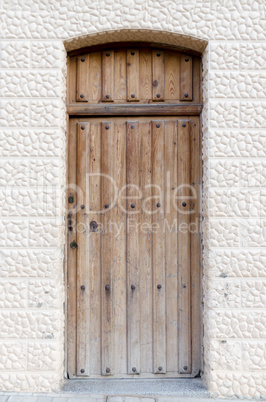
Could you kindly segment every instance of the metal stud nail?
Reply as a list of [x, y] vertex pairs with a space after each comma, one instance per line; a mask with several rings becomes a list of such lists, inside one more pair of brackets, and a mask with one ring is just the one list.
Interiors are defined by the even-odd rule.
[[158, 58], [159, 57], [162, 55], [159, 53], [156, 54]]
[[82, 94], [81, 93], [80, 98], [84, 98], [84, 94]]
[[131, 98], [135, 98], [135, 94], [131, 94]]
[[74, 203], [74, 197], [73, 196], [69, 196], [68, 199], [68, 203]]
[[105, 290], [108, 291], [110, 290], [110, 285], [105, 285]]
[[185, 366], [182, 368], [186, 371], [188, 368], [189, 367]]
[[110, 98], [110, 95], [106, 95], [105, 98], [108, 99]]
[[83, 56], [81, 59], [81, 62], [85, 62], [85, 58]]
[[109, 130], [110, 127], [108, 125], [104, 127], [106, 128], [104, 129]]
[[109, 208], [109, 204], [105, 204], [105, 208], [108, 209]]
[[131, 125], [131, 129], [134, 129], [136, 127], [133, 125]]
[[109, 51], [108, 53], [107, 51], [106, 56], [109, 57], [110, 55]]
[[70, 248], [72, 249], [76, 249], [77, 247], [77, 243], [73, 241], [73, 242], [70, 243]]
[[188, 62], [189, 60], [189, 58], [185, 58], [185, 62]]
[[133, 283], [131, 286], [132, 291], [133, 290], [137, 289], [136, 288], [136, 287]]
[[106, 368], [106, 373], [110, 373], [110, 371], [111, 371], [109, 367]]
[[81, 209], [85, 209], [85, 205], [83, 203], [81, 206]]
[[131, 205], [132, 210], [134, 207], [135, 209], [135, 204], [133, 202]]
[[156, 128], [160, 128], [160, 124], [156, 124]]
[[132, 371], [132, 372], [136, 372], [137, 371], [135, 366], [134, 368], [133, 366]]
[[160, 94], [156, 94], [156, 97], [159, 98], [160, 98]]
[[161, 205], [160, 203], [157, 203], [157, 204], [158, 209]]
[[85, 289], [85, 285], [81, 285], [81, 290], [84, 291]]
[[182, 205], [184, 207], [186, 207], [187, 204], [185, 203], [187, 202], [183, 202]]
[[184, 95], [185, 98], [188, 98], [188, 94], [186, 92]]
[[131, 55], [135, 55], [135, 52], [133, 51], [132, 50]]
[[80, 371], [81, 373], [85, 373], [85, 369], [81, 369]]
[[185, 128], [186, 126], [185, 122], [184, 124], [183, 122], [182, 127]]
[[158, 289], [161, 289], [162, 287], [161, 283], [160, 285], [159, 283], [157, 286]]
[[85, 126], [81, 126], [81, 130], [85, 130]]
[[162, 366], [159, 366], [158, 369], [160, 371], [162, 371]]

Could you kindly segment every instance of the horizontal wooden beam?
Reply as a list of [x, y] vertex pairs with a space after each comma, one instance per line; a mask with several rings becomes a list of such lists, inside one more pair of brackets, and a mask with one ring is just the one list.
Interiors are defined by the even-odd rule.
[[132, 116], [130, 115], [145, 116], [153, 115], [162, 116], [176, 116], [180, 115], [185, 116], [200, 115], [202, 108], [202, 104], [168, 104], [162, 103], [158, 104], [89, 104], [69, 104], [67, 107], [67, 113], [72, 116], [78, 116], [82, 115], [93, 116]]

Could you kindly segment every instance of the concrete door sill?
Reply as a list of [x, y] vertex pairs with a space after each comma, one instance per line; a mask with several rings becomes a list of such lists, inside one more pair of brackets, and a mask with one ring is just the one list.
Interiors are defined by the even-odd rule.
[[209, 393], [200, 378], [188, 379], [182, 379], [178, 378], [176, 379], [80, 379], [72, 379], [65, 382], [62, 392], [66, 393], [95, 394], [93, 395], [101, 394], [111, 396], [151, 396], [156, 397], [160, 396], [165, 397], [184, 397], [200, 399], [210, 398]]

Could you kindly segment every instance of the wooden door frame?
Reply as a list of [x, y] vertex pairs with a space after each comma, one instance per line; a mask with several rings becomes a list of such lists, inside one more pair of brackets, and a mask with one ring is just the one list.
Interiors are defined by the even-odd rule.
[[[134, 116], [177, 116], [199, 116], [199, 163], [200, 169], [198, 178], [200, 191], [199, 200], [199, 211], [198, 215], [201, 226], [202, 185], [202, 119], [202, 90], [201, 93], [201, 104], [168, 104], [164, 103], [158, 104], [110, 104], [72, 105], [67, 105], [67, 111], [66, 166], [66, 188], [67, 188], [65, 200], [66, 205], [65, 246], [65, 254], [64, 264], [66, 296], [65, 311], [66, 316], [65, 337], [65, 378], [80, 378], [77, 376], [69, 375], [69, 362], [68, 347], [71, 337], [76, 337], [72, 330], [76, 330], [76, 317], [73, 317], [73, 310], [76, 309], [76, 300], [69, 301], [71, 298], [69, 290], [69, 274], [75, 270], [68, 268], [74, 263], [71, 257], [69, 243], [74, 240], [73, 234], [68, 230], [68, 197], [70, 196], [69, 185], [71, 181], [71, 177], [75, 176], [76, 172], [70, 171], [70, 119], [76, 117], [85, 118], [99, 117]], [[197, 264], [197, 270], [199, 277], [198, 285], [199, 285], [197, 301], [198, 305], [193, 306], [198, 310], [199, 322], [193, 324], [193, 315], [191, 324], [192, 328], [192, 338], [196, 337], [199, 338], [200, 350], [201, 370], [203, 363], [203, 339], [202, 302], [202, 242], [197, 240], [199, 249], [199, 260]], [[68, 56], [68, 58], [76, 52], [79, 54], [90, 51], [94, 51], [96, 47], [91, 47], [72, 52]], [[176, 48], [172, 50], [180, 51], [184, 51], [189, 54], [195, 54], [195, 52], [185, 49]], [[140, 46], [140, 44], [130, 42], [124, 43], [123, 41], [123, 46]], [[168, 47], [163, 44], [152, 44], [163, 49]], [[114, 47], [114, 44], [103, 45], [104, 49]], [[67, 87], [69, 86], [69, 74], [68, 72]], [[165, 375], [156, 375], [155, 377], [161, 378]], [[183, 379], [191, 376], [182, 375]], [[106, 378], [118, 378], [112, 376]], [[201, 371], [196, 374], [200, 375]], [[151, 379], [151, 376], [146, 377]]]

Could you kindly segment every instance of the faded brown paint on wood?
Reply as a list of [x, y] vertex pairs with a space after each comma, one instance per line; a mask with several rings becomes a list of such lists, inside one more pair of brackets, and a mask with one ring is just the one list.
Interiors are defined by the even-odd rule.
[[181, 57], [180, 55], [180, 100], [183, 101], [191, 101], [193, 98], [192, 87], [193, 83], [192, 76], [192, 66], [193, 60], [191, 56], [186, 55], [182, 55]]
[[87, 196], [89, 200], [89, 204], [86, 210], [86, 225], [88, 230], [86, 251], [89, 262], [89, 295], [90, 325], [90, 338], [89, 342], [90, 354], [90, 367], [92, 373], [101, 375], [101, 362], [99, 358], [101, 351], [101, 324], [99, 312], [101, 309], [101, 277], [100, 273], [101, 265], [101, 234], [99, 228], [96, 232], [90, 231], [90, 223], [94, 221], [100, 223], [101, 216], [99, 212], [101, 209], [101, 179], [100, 175], [101, 169], [101, 125], [92, 122], [90, 125], [90, 130], [89, 134], [86, 138], [87, 142], [86, 150], [87, 154], [86, 177], [86, 188]]
[[164, 121], [157, 120], [152, 122], [152, 194], [153, 198], [152, 203], [152, 217], [153, 225], [157, 227], [153, 232], [153, 248], [152, 252], [153, 266], [153, 297], [154, 301], [153, 320], [153, 337], [154, 341], [153, 354], [153, 372], [159, 374], [166, 373], [166, 338], [165, 305], [165, 233], [164, 228], [165, 196], [164, 192], [165, 180], [165, 144]]
[[109, 230], [109, 226], [112, 221], [114, 197], [112, 185], [109, 179], [110, 174], [113, 170], [114, 157], [113, 154], [113, 144], [114, 122], [107, 121], [101, 124], [101, 167], [101, 195], [102, 225], [101, 248], [101, 283], [102, 313], [101, 323], [102, 331], [102, 343], [101, 347], [102, 363], [102, 375], [112, 375], [114, 371], [113, 356], [113, 319], [112, 296], [114, 291], [113, 282], [113, 237], [111, 231]]
[[114, 95], [115, 100], [121, 100], [126, 99], [127, 89], [127, 69], [126, 52], [122, 50], [120, 51], [115, 52], [115, 60], [114, 69], [115, 69], [114, 73], [115, 97]]
[[189, 121], [178, 121], [178, 191], [177, 195], [178, 217], [178, 267], [179, 273], [178, 282], [178, 291], [179, 331], [178, 335], [179, 343], [178, 361], [179, 373], [191, 373], [191, 310], [190, 306], [191, 302], [190, 257], [190, 233], [189, 229], [190, 219], [191, 175], [190, 177], [191, 167], [191, 137], [190, 139], [191, 126]]
[[[84, 56], [90, 61], [84, 71], [79, 70], [77, 56], [68, 59], [68, 114], [121, 116], [120, 117], [71, 119], [69, 145], [69, 183], [78, 184], [82, 190], [75, 199], [75, 191], [71, 186], [67, 193], [74, 196], [73, 213], [77, 210], [77, 225], [86, 227], [86, 232], [80, 231], [76, 234], [75, 220], [73, 219], [73, 230], [68, 230], [68, 241], [77, 240], [78, 248], [68, 250], [68, 377], [111, 375], [122, 379], [137, 372], [140, 377], [193, 377], [199, 373], [201, 360], [200, 281], [200, 233], [176, 233], [175, 218], [179, 224], [197, 223], [200, 215], [199, 198], [201, 179], [200, 151], [201, 147], [198, 115], [202, 110], [201, 71], [201, 58], [189, 55], [189, 62], [184, 61], [188, 55], [166, 49], [158, 57], [155, 49], [133, 47], [116, 49], [107, 50], [90, 52]], [[191, 196], [188, 188], [179, 189], [176, 206], [172, 198], [179, 184], [189, 183], [196, 188], [197, 200], [189, 199], [189, 206], [182, 207], [183, 197]], [[77, 101], [77, 87], [82, 88], [88, 87], [88, 102]], [[152, 84], [155, 76], [159, 77], [163, 97], [157, 98]], [[115, 199], [114, 189], [107, 175], [112, 177], [120, 189], [124, 187], [123, 196]], [[135, 187], [124, 188], [129, 182], [140, 186], [141, 197], [134, 199], [137, 193]], [[139, 209], [139, 213], [134, 215], [133, 226], [129, 228], [130, 214], [125, 212]], [[141, 224], [149, 228], [152, 223], [158, 224], [157, 232], [142, 230]], [[99, 223], [99, 232], [90, 232], [90, 221]], [[107, 230], [110, 223], [121, 229], [117, 233]], [[160, 201], [155, 187], [151, 183], [163, 188]], [[127, 99], [132, 87], [138, 98]], [[178, 213], [187, 207], [192, 214]], [[187, 98], [181, 99], [185, 88], [189, 93]], [[81, 125], [85, 125], [84, 137], [81, 133]], [[108, 90], [111, 96], [103, 99]], [[107, 176], [91, 175], [100, 172]], [[122, 118], [124, 114], [135, 118]], [[111, 289], [105, 291], [105, 285], [109, 285]], [[134, 48], [135, 55], [128, 54]], [[137, 54], [132, 64], [131, 58]], [[80, 209], [81, 203], [86, 208]]]
[[85, 56], [87, 57], [82, 56], [77, 58], [77, 86], [76, 101], [79, 102], [87, 102], [89, 99], [89, 70], [90, 72], [89, 65], [89, 55]]
[[138, 101], [139, 99], [139, 50], [135, 49], [128, 49], [127, 52], [127, 101]]
[[177, 151], [178, 147], [177, 142], [177, 121], [166, 122], [166, 135], [165, 158], [165, 216], [166, 220], [165, 231], [165, 242], [166, 246], [165, 253], [165, 272], [166, 270], [165, 281], [166, 309], [166, 327], [167, 339], [166, 348], [167, 370], [173, 372], [177, 372], [178, 360], [178, 338], [177, 334], [178, 328], [178, 306], [177, 302], [178, 292], [178, 271], [177, 262], [178, 258], [177, 229], [177, 211], [176, 207], [175, 196], [177, 189]]
[[152, 53], [152, 84], [153, 100], [156, 101], [163, 101], [165, 98], [165, 68], [164, 51], [158, 50], [153, 50]]
[[85, 211], [89, 209], [88, 204], [86, 184], [86, 175], [83, 173], [86, 172], [86, 166], [87, 156], [86, 147], [87, 143], [86, 138], [89, 134], [90, 127], [90, 123], [77, 124], [77, 185], [78, 189], [77, 196], [77, 217], [79, 224], [77, 228], [77, 304], [77, 371], [80, 376], [88, 376], [90, 371], [89, 364], [90, 360], [89, 356], [90, 350], [90, 346], [89, 339], [90, 335], [89, 324], [90, 320], [89, 297], [89, 276], [90, 268], [86, 250], [87, 250], [86, 213]]
[[[201, 80], [199, 74], [201, 70], [201, 58], [195, 55], [188, 55], [168, 49], [156, 49], [141, 47], [130, 47], [125, 48], [115, 47], [102, 51], [95, 51], [79, 56], [69, 57], [68, 69], [69, 73], [69, 87], [67, 105], [79, 104], [80, 109], [89, 103], [93, 104], [113, 102], [117, 104], [137, 101], [143, 103], [159, 102], [175, 103], [179, 104], [185, 102], [201, 103]], [[84, 92], [84, 98], [80, 98], [80, 89]], [[81, 63], [81, 59], [86, 60]], [[71, 109], [67, 110], [72, 113]]]
[[109, 101], [114, 101], [114, 84], [115, 86], [114, 79], [114, 51], [104, 51], [106, 52], [102, 52], [102, 101], [111, 102]]
[[[127, 335], [126, 331], [127, 315], [127, 304], [126, 283], [127, 279], [126, 258], [126, 201], [123, 197], [117, 198], [115, 206], [112, 213], [114, 227], [113, 235], [113, 252], [112, 289], [113, 327], [114, 340], [113, 347], [114, 372], [118, 374], [127, 372]], [[114, 150], [113, 155], [114, 159], [112, 175], [118, 189], [123, 189], [126, 185], [126, 123], [119, 123], [114, 125], [114, 136], [112, 140]]]
[[153, 371], [153, 339], [152, 335], [153, 329], [153, 302], [152, 279], [153, 274], [152, 259], [152, 217], [151, 213], [152, 209], [151, 199], [152, 195], [152, 173], [151, 158], [152, 152], [151, 129], [151, 123], [148, 121], [139, 124], [140, 130], [140, 189], [142, 194], [141, 205], [141, 210], [140, 221], [142, 225], [142, 229], [140, 232], [140, 237], [139, 252], [141, 257], [140, 270], [140, 300], [145, 302], [140, 302], [141, 325], [140, 340], [141, 372], [150, 373]]
[[139, 220], [141, 204], [139, 191], [140, 175], [139, 168], [140, 142], [139, 123], [131, 120], [127, 123], [127, 138], [126, 142], [127, 152], [126, 166], [127, 178], [127, 262], [127, 313], [128, 321], [127, 325], [128, 337], [128, 374], [135, 374], [140, 373], [140, 285], [140, 256], [139, 249], [140, 245], [139, 230]]
[[94, 53], [90, 54], [90, 59], [89, 80], [89, 102], [95, 102], [101, 99], [101, 81], [102, 77], [101, 76], [102, 72], [101, 63], [101, 52], [96, 52], [98, 53]]

